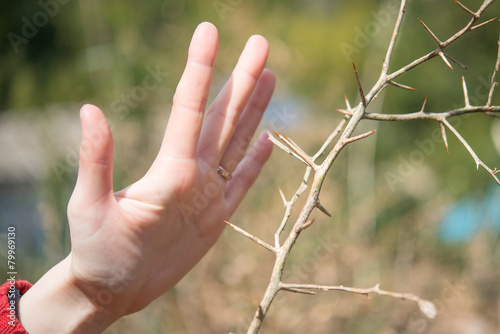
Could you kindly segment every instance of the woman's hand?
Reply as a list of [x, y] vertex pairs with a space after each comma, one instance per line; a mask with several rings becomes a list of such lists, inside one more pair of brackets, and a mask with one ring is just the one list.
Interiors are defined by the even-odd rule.
[[[105, 117], [96, 106], [86, 105], [81, 109], [82, 139], [78, 180], [68, 207], [72, 249], [68, 257], [50, 271], [28, 291], [21, 301], [21, 322], [30, 333], [54, 333], [57, 328], [47, 323], [53, 319], [68, 332], [79, 330], [83, 333], [101, 331], [121, 316], [141, 310], [182, 278], [204, 255], [220, 236], [225, 224], [255, 180], [271, 152], [272, 145], [263, 134], [259, 137], [247, 155], [243, 156], [271, 97], [274, 87], [274, 74], [265, 68], [269, 46], [263, 37], [255, 36], [250, 38], [230, 78], [210, 107], [205, 111], [218, 45], [218, 35], [215, 27], [208, 23], [201, 23], [192, 37], [186, 68], [175, 93], [172, 110], [160, 151], [154, 162], [143, 178], [123, 190], [113, 193], [113, 145], [111, 133]], [[69, 319], [47, 316], [42, 314], [51, 310], [40, 310], [56, 287], [62, 291], [62, 296], [51, 300], [62, 307], [59, 312], [68, 315]], [[217, 173], [219, 167], [232, 174], [231, 178]], [[89, 311], [75, 311], [71, 307]]]

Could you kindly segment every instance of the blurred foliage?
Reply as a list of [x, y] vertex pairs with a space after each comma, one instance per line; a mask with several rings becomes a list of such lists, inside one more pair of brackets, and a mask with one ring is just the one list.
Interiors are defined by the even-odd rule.
[[[398, 1], [257, 0], [253, 1], [234, 0], [66, 1], [43, 1], [37, 2], [0, 2], [0, 99], [0, 113], [20, 114], [35, 109], [44, 115], [46, 106], [62, 104], [72, 106], [73, 115], [81, 104], [89, 102], [101, 106], [112, 123], [116, 144], [115, 182], [117, 190], [139, 178], [149, 166], [158, 149], [173, 94], [183, 68], [191, 33], [200, 21], [212, 21], [219, 29], [220, 45], [214, 78], [214, 94], [227, 78], [248, 36], [261, 33], [269, 40], [271, 51], [268, 65], [279, 77], [272, 113], [284, 111], [288, 100], [297, 107], [281, 121], [282, 131], [290, 135], [309, 152], [317, 150], [341, 117], [334, 109], [344, 107], [344, 95], [354, 104], [358, 99], [351, 62], [356, 62], [365, 89], [375, 82], [395, 20]], [[440, 127], [430, 122], [381, 123], [372, 139], [374, 160], [367, 166], [375, 171], [375, 183], [365, 194], [375, 193], [374, 225], [356, 220], [366, 210], [364, 192], [354, 202], [348, 199], [350, 166], [344, 153], [334, 165], [321, 197], [326, 207], [335, 214], [333, 219], [319, 218], [297, 245], [290, 258], [288, 277], [306, 282], [367, 286], [379, 282], [387, 289], [415, 292], [441, 302], [440, 317], [434, 323], [425, 319], [412, 304], [377, 297], [369, 298], [333, 293], [311, 296], [279, 295], [262, 333], [461, 333], [471, 323], [482, 333], [494, 333], [500, 329], [500, 243], [497, 235], [481, 234], [466, 243], [448, 245], [438, 240], [437, 226], [447, 207], [462, 196], [485, 193], [494, 182], [483, 170], [476, 171], [473, 160], [463, 147], [449, 132], [450, 154], [446, 154], [441, 138], [433, 135]], [[159, 299], [145, 311], [124, 319], [109, 329], [108, 333], [188, 333], [243, 332], [264, 290], [273, 258], [240, 236], [228, 231], [214, 250], [177, 287]], [[473, 104], [483, 103], [496, 56], [500, 23], [493, 22], [450, 47], [448, 53], [471, 68], [449, 70], [438, 58], [400, 77], [397, 81], [418, 88], [416, 93], [389, 87], [383, 97], [382, 112], [399, 113], [418, 111], [428, 95], [427, 111], [437, 112], [463, 105], [461, 77], [465, 77]], [[282, 203], [275, 188], [281, 187], [290, 198], [300, 183], [302, 166], [277, 149], [265, 171], [232, 221], [270, 241], [282, 214]], [[460, 29], [470, 17], [451, 1], [415, 0], [410, 1], [392, 64], [393, 70], [434, 49], [435, 43], [416, 19], [420, 18], [443, 40]], [[32, 282], [69, 251], [65, 209], [76, 175], [75, 167], [59, 178], [51, 168], [40, 186], [44, 230], [46, 234], [44, 252], [25, 260], [23, 271]], [[499, 166], [499, 153], [492, 144], [491, 120], [480, 115], [458, 118], [452, 122], [489, 167]], [[163, 73], [158, 89], [148, 90], [145, 96], [134, 95], [152, 69]], [[64, 163], [67, 152], [50, 154], [51, 163]], [[486, 19], [500, 14], [498, 2], [487, 11]], [[475, 9], [481, 0], [462, 1]], [[393, 184], [388, 179], [388, 172], [400, 177]], [[445, 331], [442, 326], [452, 319], [454, 323]], [[264, 126], [274, 127], [272, 116]], [[53, 4], [48, 11], [39, 4]], [[498, 91], [493, 102], [500, 104]]]

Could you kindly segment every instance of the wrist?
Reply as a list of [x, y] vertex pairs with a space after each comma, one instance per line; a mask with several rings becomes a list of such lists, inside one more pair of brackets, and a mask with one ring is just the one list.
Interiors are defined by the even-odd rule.
[[112, 313], [94, 301], [68, 279], [70, 258], [68, 257], [48, 271], [48, 272], [24, 294], [19, 304], [19, 319], [25, 329], [31, 334], [58, 333], [101, 333], [121, 316]]

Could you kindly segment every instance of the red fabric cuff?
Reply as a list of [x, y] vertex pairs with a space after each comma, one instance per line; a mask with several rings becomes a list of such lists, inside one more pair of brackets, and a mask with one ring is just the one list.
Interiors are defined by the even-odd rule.
[[18, 304], [14, 300], [17, 293], [16, 288], [21, 296], [33, 285], [29, 282], [19, 280], [21, 281], [8, 281], [0, 287], [0, 333], [11, 334], [29, 334], [23, 327], [16, 316]]

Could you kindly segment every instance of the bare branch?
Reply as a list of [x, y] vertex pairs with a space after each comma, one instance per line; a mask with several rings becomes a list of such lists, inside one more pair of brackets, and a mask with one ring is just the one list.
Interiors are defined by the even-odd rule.
[[493, 170], [491, 169], [481, 160], [479, 158], [472, 148], [456, 129], [445, 119], [442, 122], [449, 128], [462, 143], [468, 151], [469, 153], [473, 158], [476, 163], [476, 166], [478, 170], [480, 165], [482, 167], [494, 178], [498, 185], [500, 185], [500, 181], [496, 174], [499, 172], [496, 168]]
[[[371, 120], [382, 121], [402, 121], [425, 120], [434, 120], [439, 121], [443, 119], [461, 115], [475, 113], [500, 112], [500, 106], [471, 106], [438, 113], [432, 113], [419, 111], [417, 112], [402, 114], [395, 114], [373, 113], [365, 113], [362, 118]], [[346, 111], [343, 111], [348, 115], [350, 114]]]
[[[314, 162], [325, 152], [326, 148], [330, 145], [333, 140], [340, 132], [349, 118], [349, 116], [345, 116], [339, 123], [337, 126], [327, 139], [323, 144], [322, 146], [318, 151], [312, 158]], [[347, 100], [348, 110], [352, 110], [351, 109]]]
[[321, 285], [313, 284], [293, 284], [281, 282], [280, 287], [282, 290], [291, 291], [291, 289], [310, 290], [335, 291], [341, 291], [351, 293], [360, 294], [366, 296], [373, 293], [378, 295], [387, 296], [402, 300], [409, 300], [418, 303], [420, 309], [427, 317], [432, 319], [436, 316], [437, 312], [435, 305], [429, 301], [421, 298], [411, 293], [399, 293], [380, 289], [380, 283], [370, 288], [360, 288], [346, 287], [342, 285], [338, 286]]
[[[279, 290], [285, 290], [297, 293], [314, 294], [313, 290], [339, 290], [367, 295], [371, 293], [390, 296], [401, 299], [408, 299], [417, 302], [421, 310], [429, 317], [435, 317], [436, 310], [433, 304], [412, 294], [404, 294], [381, 290], [378, 285], [368, 289], [347, 288], [342, 286], [327, 286], [307, 284], [285, 284], [281, 280], [288, 255], [302, 231], [315, 221], [309, 217], [315, 208], [322, 208], [319, 198], [323, 183], [329, 170], [345, 146], [357, 140], [365, 138], [373, 133], [373, 131], [355, 137], [351, 136], [362, 119], [389, 121], [431, 120], [440, 122], [444, 144], [449, 152], [446, 130], [447, 126], [467, 148], [478, 166], [482, 166], [500, 183], [496, 175], [499, 171], [489, 169], [477, 156], [467, 143], [449, 123], [448, 118], [466, 114], [479, 113], [494, 117], [499, 117], [500, 106], [492, 106], [491, 102], [482, 106], [471, 106], [464, 78], [463, 83], [465, 107], [438, 113], [426, 113], [427, 96], [418, 112], [397, 114], [366, 113], [366, 108], [388, 84], [400, 88], [414, 90], [414, 88], [397, 83], [394, 79], [435, 57], [440, 56], [447, 66], [452, 67], [450, 61], [454, 62], [466, 70], [467, 66], [459, 62], [444, 52], [446, 48], [467, 33], [492, 21], [475, 25], [486, 9], [492, 4], [494, 0], [484, 0], [478, 10], [474, 12], [457, 1], [458, 5], [473, 17], [463, 27], [445, 41], [441, 41], [426, 24], [419, 20], [426, 30], [437, 43], [438, 47], [395, 71], [389, 74], [391, 59], [400, 30], [406, 7], [406, 0], [402, 0], [399, 13], [378, 80], [365, 95], [356, 66], [353, 64], [358, 88], [361, 100], [357, 106], [351, 106], [346, 97], [346, 109], [339, 109], [345, 116], [314, 156], [310, 156], [289, 138], [276, 133], [278, 138], [268, 134], [275, 144], [307, 165], [306, 171], [298, 189], [292, 198], [288, 201], [281, 190], [280, 192], [285, 208], [285, 213], [275, 236], [275, 247], [264, 244], [266, 248], [275, 250], [276, 259], [268, 286], [255, 313], [247, 333], [254, 334], [258, 332], [272, 302]], [[313, 175], [310, 192], [295, 222], [282, 246], [279, 239], [290, 217], [294, 206], [298, 199], [308, 187], [308, 179]], [[316, 161], [326, 150], [340, 133], [339, 138], [322, 163], [316, 166]], [[495, 86], [495, 79], [492, 78], [491, 92]], [[499, 71], [497, 66], [494, 75]]]
[[486, 106], [491, 106], [494, 92], [495, 88], [498, 84], [496, 81], [496, 79], [500, 65], [500, 39], [499, 37], [498, 46], [499, 44], [498, 51], [497, 59], [496, 63], [491, 80], [491, 84], [488, 98]]
[[283, 201], [285, 207], [286, 207], [288, 203], [284, 194], [281, 188], [278, 187], [279, 192]]
[[253, 241], [270, 251], [276, 254], [277, 250], [272, 246], [242, 229], [227, 221], [225, 221], [225, 223], [236, 231], [242, 234]]
[[384, 60], [382, 68], [382, 75], [385, 75], [384, 76], [388, 73], [390, 65], [391, 58], [393, 53], [396, 41], [399, 34], [403, 19], [406, 9], [406, 0], [402, 0], [401, 3], [398, 16], [388, 48], [385, 59]]

